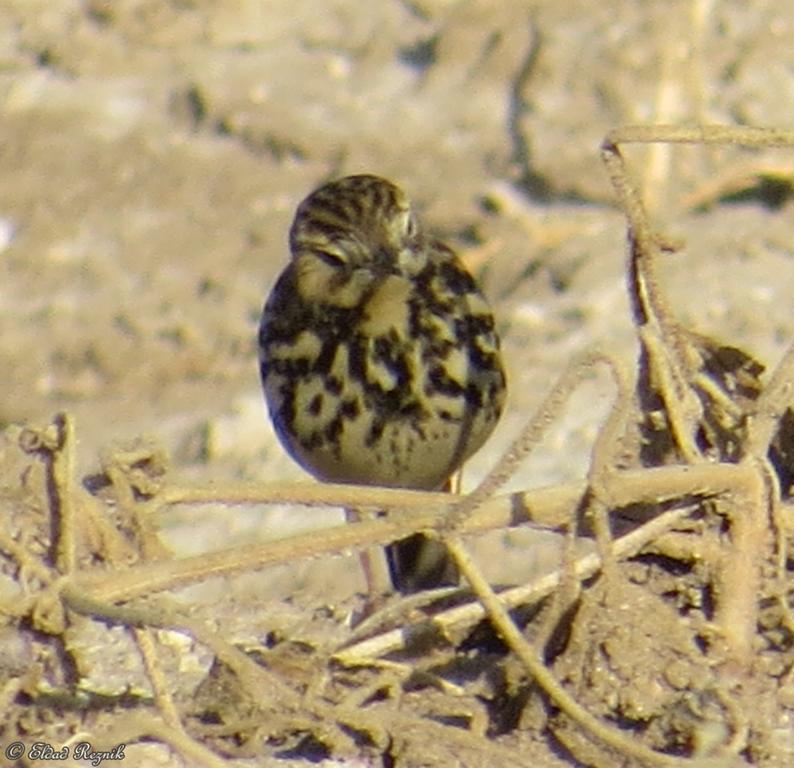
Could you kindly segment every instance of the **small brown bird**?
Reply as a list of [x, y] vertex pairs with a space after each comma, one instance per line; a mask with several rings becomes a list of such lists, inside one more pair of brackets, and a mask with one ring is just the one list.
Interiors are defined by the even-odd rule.
[[[427, 490], [440, 489], [491, 434], [503, 409], [506, 383], [492, 312], [470, 273], [450, 248], [423, 233], [404, 193], [391, 182], [373, 175], [354, 175], [321, 186], [299, 205], [290, 233], [291, 260], [278, 279], [264, 307], [259, 332], [260, 369], [264, 393], [277, 434], [285, 448], [306, 470], [323, 481]], [[456, 572], [440, 543], [419, 534], [391, 545], [387, 551], [394, 587], [407, 592], [458, 581]]]

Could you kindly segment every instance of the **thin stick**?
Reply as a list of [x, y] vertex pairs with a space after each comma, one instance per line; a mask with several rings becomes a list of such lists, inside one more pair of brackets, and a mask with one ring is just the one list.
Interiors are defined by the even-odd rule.
[[63, 574], [69, 574], [75, 569], [76, 555], [76, 544], [75, 535], [76, 523], [73, 501], [75, 497], [74, 486], [75, 468], [74, 445], [75, 440], [74, 419], [69, 413], [59, 413], [54, 420], [59, 433], [59, 445], [52, 455], [52, 473], [54, 490], [57, 496], [58, 538], [56, 549], [56, 559], [58, 570]]
[[[676, 526], [692, 512], [690, 508], [667, 511], [628, 534], [615, 540], [613, 547], [614, 557], [624, 559], [637, 553], [647, 544]], [[335, 658], [342, 663], [355, 664], [405, 649], [405, 632], [400, 628], [363, 641], [337, 652]], [[550, 594], [558, 588], [562, 579], [562, 572], [558, 569], [526, 584], [500, 592], [499, 600], [508, 609], [537, 602]], [[485, 612], [481, 603], [474, 602], [439, 613], [430, 620], [441, 636], [453, 636], [463, 629], [473, 626], [484, 618]], [[588, 578], [601, 570], [602, 560], [596, 551], [579, 557], [571, 570], [580, 581]]]
[[726, 759], [690, 759], [668, 755], [652, 750], [614, 727], [599, 720], [576, 702], [547, 668], [537, 650], [530, 645], [508, 613], [508, 607], [494, 591], [479, 569], [474, 564], [458, 537], [453, 537], [446, 543], [462, 574], [470, 584], [497, 631], [519, 658], [537, 683], [561, 710], [585, 730], [589, 735], [608, 747], [643, 764], [668, 768], [726, 768]]
[[164, 672], [158, 656], [154, 638], [149, 628], [132, 628], [133, 635], [142, 657], [147, 676], [152, 687], [156, 704], [164, 720], [170, 727], [180, 730], [184, 730], [176, 707], [170, 694]]
[[596, 364], [605, 364], [612, 373], [616, 387], [615, 402], [627, 402], [629, 395], [627, 377], [622, 373], [620, 365], [607, 356], [597, 351], [590, 351], [574, 359], [565, 370], [524, 429], [493, 468], [474, 490], [452, 508], [444, 526], [447, 531], [460, 529], [466, 519], [470, 517], [513, 475], [520, 464], [540, 441], [577, 387]]
[[[163, 590], [179, 587], [212, 577], [350, 549], [359, 549], [376, 544], [389, 544], [419, 529], [431, 530], [442, 525], [448, 513], [445, 505], [434, 507], [405, 510], [399, 519], [391, 518], [345, 524], [324, 530], [321, 537], [315, 531], [305, 532], [274, 541], [227, 549], [181, 559], [150, 562], [110, 572], [97, 569], [73, 576], [69, 583], [97, 599], [108, 602], [125, 600]], [[696, 467], [676, 466], [620, 472], [610, 478], [609, 491], [612, 502], [621, 506], [679, 498], [714, 497], [741, 482], [742, 468], [729, 464], [703, 464]], [[503, 496], [483, 502], [470, 519], [461, 523], [460, 533], [468, 533], [517, 524], [527, 519], [564, 522], [585, 491], [584, 484], [570, 484]], [[259, 488], [260, 499], [271, 497], [267, 490]], [[215, 503], [226, 503], [224, 497], [215, 499]], [[432, 494], [444, 498], [449, 501], [448, 494]], [[385, 499], [393, 494], [383, 491]], [[211, 500], [204, 496], [204, 504]]]

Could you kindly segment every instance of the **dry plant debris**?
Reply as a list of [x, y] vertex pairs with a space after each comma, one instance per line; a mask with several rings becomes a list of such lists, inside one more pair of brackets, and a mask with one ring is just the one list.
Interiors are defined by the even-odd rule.
[[[0, 700], [4, 714], [0, 742], [43, 740], [59, 746], [89, 739], [97, 750], [144, 740], [161, 742], [192, 765], [268, 764], [277, 757], [355, 759], [386, 765], [780, 766], [794, 762], [794, 620], [791, 609], [791, 506], [794, 347], [764, 384], [761, 365], [750, 353], [690, 331], [672, 315], [657, 278], [662, 253], [675, 247], [652, 229], [640, 198], [629, 179], [620, 146], [629, 143], [694, 143], [792, 147], [794, 134], [774, 130], [719, 127], [636, 126], [616, 129], [602, 143], [603, 158], [628, 221], [627, 281], [641, 353], [634, 378], [600, 351], [574, 360], [510, 449], [478, 487], [466, 496], [329, 485], [175, 487], [167, 478], [167, 457], [147, 443], [102, 456], [100, 473], [79, 482], [74, 469], [75, 423], [66, 413], [44, 428], [11, 427], [1, 437], [0, 456], [17, 482], [1, 489], [5, 514], [0, 532]], [[353, 629], [346, 608], [317, 606], [307, 614], [288, 603], [264, 606], [275, 628], [257, 643], [234, 646], [216, 620], [167, 593], [208, 578], [302, 558], [390, 543], [418, 530], [442, 539], [460, 569], [467, 587], [398, 599]], [[330, 529], [181, 559], [169, 558], [152, 525], [153, 515], [176, 505], [270, 503], [385, 510], [385, 516]], [[504, 494], [502, 488], [594, 366], [606, 366], [615, 385], [612, 409], [597, 437], [587, 478], [578, 484]], [[531, 583], [497, 593], [468, 556], [465, 535], [512, 525], [537, 525], [560, 530], [568, 544], [558, 570]], [[207, 664], [186, 665], [186, 654], [201, 649]]]

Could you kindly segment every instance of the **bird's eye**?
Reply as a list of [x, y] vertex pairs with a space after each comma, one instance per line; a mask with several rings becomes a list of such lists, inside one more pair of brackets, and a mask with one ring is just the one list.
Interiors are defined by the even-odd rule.
[[418, 233], [418, 225], [416, 220], [413, 214], [409, 213], [406, 219], [405, 226], [405, 232], [407, 237], [412, 238], [416, 237]]
[[314, 254], [321, 260], [327, 264], [335, 268], [338, 268], [346, 266], [347, 262], [340, 254], [327, 250], [321, 250], [314, 250]]

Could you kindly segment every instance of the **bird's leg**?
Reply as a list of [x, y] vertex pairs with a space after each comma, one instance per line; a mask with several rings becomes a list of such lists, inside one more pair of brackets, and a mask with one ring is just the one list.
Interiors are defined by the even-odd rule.
[[[384, 597], [389, 590], [389, 579], [386, 568], [386, 564], [380, 547], [371, 547], [359, 552], [359, 560], [365, 584], [365, 601], [363, 609], [354, 619], [354, 623], [358, 623], [377, 609], [383, 601]], [[376, 513], [346, 506], [344, 510], [346, 522], [356, 522], [377, 516]]]

